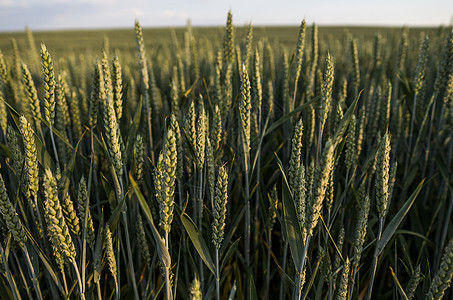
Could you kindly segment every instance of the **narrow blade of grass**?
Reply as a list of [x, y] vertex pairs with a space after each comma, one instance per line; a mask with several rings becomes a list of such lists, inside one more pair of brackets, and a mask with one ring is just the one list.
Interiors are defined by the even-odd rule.
[[305, 109], [320, 99], [320, 97], [318, 96], [303, 104], [296, 108], [292, 111], [288, 113], [287, 114], [276, 121], [270, 126], [264, 134], [265, 137], [267, 135], [283, 124], [292, 117], [301, 111]]
[[424, 180], [423, 180], [417, 187], [410, 197], [403, 206], [398, 212], [388, 225], [384, 231], [381, 238], [378, 242], [376, 246], [375, 256], [379, 256], [382, 252], [387, 244], [393, 236], [402, 221], [412, 206], [420, 191], [424, 184]]
[[255, 283], [253, 277], [253, 276], [251, 273], [249, 280], [249, 295], [248, 299], [253, 300], [257, 300], [258, 298]]
[[213, 274], [214, 276], [216, 275], [215, 270], [215, 266], [213, 261], [210, 255], [207, 245], [199, 231], [197, 227], [190, 217], [185, 213], [180, 215], [182, 223], [188, 234], [190, 239], [192, 242], [195, 248], [206, 265]]
[[154, 224], [152, 214], [150, 209], [147, 203], [136, 182], [133, 178], [131, 174], [129, 174], [129, 178], [135, 193], [136, 194], [143, 211], [151, 227], [152, 233], [154, 237], [156, 244], [158, 255], [162, 262], [165, 267], [170, 267], [171, 261], [170, 255], [165, 245], [165, 241], [160, 235], [157, 229]]
[[[143, 101], [141, 98], [137, 105], [133, 120], [129, 126], [128, 134], [128, 138], [126, 146], [126, 150], [127, 149], [125, 154], [128, 154], [132, 152], [132, 148], [134, 144], [136, 138], [140, 123], [142, 109]], [[128, 155], [127, 155], [127, 159], [128, 159], [132, 156]]]
[[408, 300], [408, 298], [404, 290], [394, 272], [392, 268], [392, 267], [389, 266], [390, 271], [393, 278], [397, 286], [399, 292], [402, 298]]
[[286, 238], [289, 244], [291, 253], [296, 267], [297, 269], [300, 265], [303, 252], [302, 235], [300, 228], [295, 206], [292, 197], [282, 164], [282, 163], [276, 154], [277, 161], [282, 174], [282, 193], [283, 215], [283, 219], [284, 221], [282, 225], [286, 230]]
[[228, 249], [228, 250], [222, 259], [222, 263], [221, 264], [220, 269], [221, 271], [224, 267], [229, 258], [237, 248], [238, 245], [241, 238], [238, 238]]

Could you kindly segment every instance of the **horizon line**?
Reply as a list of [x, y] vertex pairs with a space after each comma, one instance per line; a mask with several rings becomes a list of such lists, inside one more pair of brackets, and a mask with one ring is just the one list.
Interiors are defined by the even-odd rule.
[[[308, 28], [315, 24], [319, 27], [355, 27], [378, 28], [433, 28], [452, 27], [453, 24], [417, 24], [413, 25], [409, 24], [375, 24], [371, 23], [367, 24], [343, 23], [320, 23], [312, 22], [311, 24], [307, 24]], [[34, 29], [26, 24], [22, 30], [17, 29], [9, 30], [0, 30], [0, 34], [25, 33], [27, 26], [33, 32], [53, 32], [76, 31], [86, 31], [109, 30], [123, 30], [134, 29], [133, 24], [129, 27], [121, 26], [115, 27], [117, 26], [103, 27], [102, 26], [84, 27], [42, 28]], [[144, 29], [180, 29], [187, 28], [187, 25], [140, 25]], [[253, 24], [252, 22], [253, 27], [297, 27], [301, 24], [286, 23], [274, 24]], [[195, 25], [191, 23], [190, 26], [193, 28], [212, 28], [225, 27], [225, 24], [199, 25]], [[248, 24], [239, 25], [237, 24], [232, 24], [237, 28], [247, 27]]]

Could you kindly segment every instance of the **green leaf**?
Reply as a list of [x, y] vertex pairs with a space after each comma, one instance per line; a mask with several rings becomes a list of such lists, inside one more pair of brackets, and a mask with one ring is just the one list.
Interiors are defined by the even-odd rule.
[[403, 180], [403, 190], [407, 190], [411, 184], [412, 184], [420, 170], [419, 170], [420, 168], [418, 164], [414, 164], [409, 167], [410, 168]]
[[375, 256], [379, 256], [396, 231], [403, 219], [406, 215], [410, 209], [424, 184], [424, 180], [417, 186], [417, 187], [410, 197], [403, 206], [398, 212], [388, 225], [384, 231], [380, 240], [377, 242], [376, 247]]
[[220, 253], [224, 253], [227, 247], [230, 243], [234, 234], [238, 228], [239, 224], [241, 221], [245, 212], [246, 208], [246, 204], [247, 203], [243, 202], [239, 205], [240, 209], [239, 212], [235, 214], [233, 222], [232, 221], [228, 227], [229, 229], [227, 233], [225, 233], [224, 238], [220, 251]]
[[[244, 296], [242, 286], [242, 280], [241, 282], [242, 275], [238, 264], [234, 264], [235, 281], [236, 285], [235, 289], [233, 286], [232, 292], [231, 290], [230, 295], [234, 292], [235, 293], [237, 293], [237, 298], [238, 300], [242, 300], [245, 298], [243, 298]], [[231, 299], [235, 297], [233, 296], [228, 298]]]
[[342, 138], [347, 129], [348, 125], [349, 122], [354, 112], [357, 105], [359, 99], [361, 95], [362, 91], [360, 91], [358, 95], [354, 101], [351, 104], [341, 120], [335, 132], [333, 138], [336, 147], [337, 144]]
[[184, 97], [187, 98], [189, 95], [194, 89], [195, 88], [198, 81], [198, 78], [195, 79], [195, 80], [188, 90], [184, 93]]
[[411, 162], [419, 162], [419, 155], [420, 155], [424, 154], [423, 150], [425, 142], [426, 142], [428, 134], [427, 129], [428, 131], [429, 124], [429, 120], [431, 115], [430, 112], [431, 108], [433, 105], [435, 98], [433, 94], [430, 99], [430, 101], [426, 107], [426, 108], [422, 122], [418, 130], [418, 133], [416, 141], [414, 146], [412, 146], [412, 155], [410, 161]]
[[113, 159], [110, 155], [110, 154], [104, 139], [102, 135], [101, 136], [101, 140], [102, 144], [101, 145], [107, 158], [108, 158], [109, 163], [108, 168], [109, 166], [111, 176], [114, 184], [117, 201], [117, 202], [121, 202], [122, 195], [123, 191], [119, 180], [116, 171], [114, 164]]
[[126, 194], [116, 206], [109, 219], [107, 222], [113, 234], [114, 231], [115, 233], [116, 227], [118, 225], [120, 214], [121, 214], [123, 210], [123, 206], [125, 202], [127, 196]]
[[398, 234], [405, 235], [411, 235], [417, 237], [421, 239], [432, 247], [435, 247], [435, 245], [433, 242], [423, 235], [417, 232], [413, 231], [400, 229], [395, 232], [395, 234], [400, 235]]
[[28, 237], [30, 240], [33, 247], [40, 258], [45, 268], [49, 273], [50, 276], [62, 294], [65, 294], [63, 287], [59, 279], [49, 261], [40, 247], [32, 235], [28, 230], [27, 228], [24, 228]]
[[254, 275], [250, 274], [249, 283], [249, 295], [248, 299], [253, 300], [257, 300], [258, 298], [256, 290], [256, 287], [254, 281], [253, 276]]
[[198, 160], [198, 155], [197, 157], [196, 151], [193, 147], [193, 146], [189, 138], [185, 129], [183, 128], [181, 132], [182, 132], [182, 136], [184, 137], [185, 141], [185, 145], [189, 151], [189, 153], [194, 161]]
[[333, 247], [334, 246], [337, 256], [338, 254], [343, 262], [344, 260], [344, 259], [340, 249], [338, 247], [335, 240], [334, 239], [331, 234], [330, 230], [327, 226], [327, 225], [324, 220], [324, 219], [321, 214], [319, 218], [320, 219], [332, 243]]
[[171, 258], [167, 248], [166, 248], [164, 239], [160, 235], [157, 229], [154, 224], [152, 214], [150, 209], [147, 203], [136, 182], [133, 178], [131, 174], [129, 174], [129, 178], [135, 193], [136, 194], [140, 204], [151, 227], [152, 232], [155, 240], [159, 257], [164, 267], [169, 268], [171, 264]]
[[77, 154], [79, 146], [83, 138], [86, 131], [85, 131], [80, 138], [75, 148], [67, 166], [60, 181], [59, 192], [60, 199], [61, 199], [67, 195], [69, 189], [70, 181], [70, 175], [73, 173], [75, 165], [76, 159]]
[[182, 222], [195, 248], [206, 265], [215, 276], [215, 267], [212, 259], [210, 255], [208, 247], [198, 229], [195, 224], [189, 216], [185, 213], [180, 215], [180, 217]]
[[300, 268], [303, 251], [302, 234], [300, 230], [299, 221], [297, 217], [296, 209], [294, 203], [287, 179], [283, 168], [282, 163], [275, 153], [277, 160], [278, 164], [282, 174], [282, 193], [283, 215], [283, 221], [286, 233], [286, 238], [289, 244], [291, 252], [296, 269]]
[[[407, 97], [406, 98], [406, 103], [408, 99], [413, 99], [414, 95], [414, 91], [411, 80], [410, 79], [403, 71], [404, 70], [399, 70], [398, 74], [397, 72], [397, 77], [402, 88]], [[413, 111], [409, 108], [408, 106], [408, 110], [411, 111]]]
[[[8, 242], [4, 251], [3, 248], [1, 244], [0, 245], [0, 254], [2, 257], [2, 263], [4, 270], [5, 274], [1, 274], [6, 276], [10, 287], [10, 291], [14, 294], [12, 295], [11, 295], [9, 299], [21, 300], [21, 298], [20, 293], [11, 271], [9, 270], [8, 263], [9, 258], [8, 260], [9, 253], [8, 255], [10, 244], [11, 234], [9, 234], [8, 238]], [[3, 280], [3, 276], [2, 275], [2, 280]]]
[[394, 272], [392, 268], [392, 267], [389, 266], [391, 273], [392, 276], [398, 288], [398, 290], [403, 298], [404, 299], [408, 300], [408, 298], [404, 290]]
[[103, 189], [104, 189], [104, 192], [107, 198], [108, 204], [109, 202], [110, 207], [115, 207], [116, 205], [116, 197], [115, 192], [111, 185], [109, 181], [101, 171], [100, 177]]
[[238, 238], [228, 249], [227, 253], [225, 255], [222, 259], [222, 263], [221, 264], [220, 269], [221, 271], [228, 260], [231, 255], [237, 247], [238, 244], [241, 238]]
[[[66, 146], [69, 147], [70, 150], [74, 150], [74, 148], [69, 141], [66, 135], [66, 133], [62, 133], [55, 128], [55, 126], [52, 126], [52, 133], [56, 135], [61, 141], [63, 141]], [[50, 125], [45, 119], [39, 118], [41, 122], [45, 124], [48, 127], [50, 127]], [[86, 157], [82, 156], [81, 156], [83, 159], [88, 160]]]
[[8, 295], [9, 300], [10, 299], [13, 299], [14, 297], [12, 293], [10, 288], [8, 287], [6, 282], [5, 281], [3, 277], [0, 277], [1, 284], [0, 285], [0, 294], [3, 295]]
[[0, 144], [0, 153], [5, 156], [11, 158], [12, 158], [12, 153], [10, 147], [8, 147], [8, 146], [4, 144]]
[[318, 96], [303, 104], [296, 108], [292, 111], [283, 116], [272, 124], [267, 130], [264, 134], [264, 136], [268, 135], [271, 132], [280, 126], [292, 117], [312, 104], [320, 99], [320, 97]]
[[132, 155], [127, 155], [131, 153], [132, 153], [132, 149], [135, 142], [135, 141], [140, 123], [142, 108], [143, 101], [141, 98], [136, 108], [136, 109], [132, 123], [129, 125], [127, 145], [126, 147], [126, 151], [125, 156], [126, 154], [128, 159]]
[[306, 298], [314, 283], [316, 276], [321, 264], [323, 257], [319, 257], [316, 263], [315, 268], [311, 276], [310, 275], [310, 280], [307, 287], [305, 292], [302, 294], [304, 294], [304, 298], [302, 299], [306, 299]]

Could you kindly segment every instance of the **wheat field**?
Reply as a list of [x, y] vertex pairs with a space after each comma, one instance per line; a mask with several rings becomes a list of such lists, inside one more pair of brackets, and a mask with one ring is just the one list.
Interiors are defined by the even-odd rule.
[[137, 19], [131, 29], [105, 32], [32, 32], [0, 34], [0, 298], [5, 299], [452, 299], [453, 255], [453, 191], [452, 187], [453, 123], [453, 28], [328, 28], [302, 22], [298, 28], [234, 27], [231, 11], [223, 28], [142, 29]]

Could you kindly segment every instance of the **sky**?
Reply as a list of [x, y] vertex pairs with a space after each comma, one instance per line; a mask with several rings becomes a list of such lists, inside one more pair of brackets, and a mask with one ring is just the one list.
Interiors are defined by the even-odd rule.
[[227, 12], [232, 10], [234, 25], [244, 25], [252, 22], [255, 26], [262, 25], [298, 25], [304, 17], [309, 25], [314, 22], [320, 25], [336, 25], [429, 26], [448, 25], [453, 23], [453, 0], [376, 0], [372, 1], [362, 0], [292, 0], [288, 1], [278, 0], [231, 0], [227, 1], [213, 0], [195, 0], [189, 1], [177, 0], [46, 0], [0, 0], [0, 31], [23, 31], [26, 25], [32, 30], [88, 29], [89, 28], [133, 28], [135, 18], [139, 20], [142, 27], [176, 27], [185, 26], [189, 18], [193, 26], [216, 26], [225, 24]]

